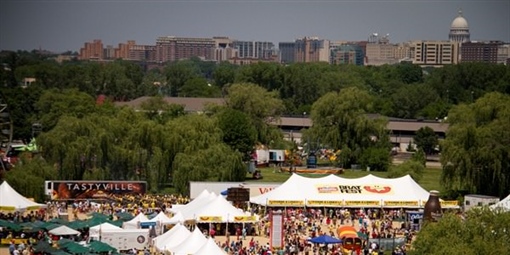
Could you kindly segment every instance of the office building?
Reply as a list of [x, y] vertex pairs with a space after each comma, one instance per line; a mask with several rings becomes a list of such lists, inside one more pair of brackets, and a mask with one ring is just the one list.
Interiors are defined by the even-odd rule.
[[214, 54], [213, 58], [217, 63], [227, 61], [232, 58], [236, 56], [237, 51], [234, 47], [233, 42], [233, 40], [228, 37], [213, 37], [214, 43], [215, 41]]
[[295, 61], [295, 42], [281, 42], [278, 44], [279, 56], [279, 62], [283, 64], [287, 64], [294, 63]]
[[295, 62], [328, 62], [329, 64], [330, 58], [330, 49], [328, 40], [320, 39], [316, 37], [306, 37], [295, 40]]
[[331, 47], [331, 56], [330, 63], [336, 65], [340, 64], [344, 64], [363, 65], [364, 61], [364, 56], [362, 48], [358, 45], [354, 44], [346, 44], [342, 45]]
[[273, 42], [251, 41], [241, 41], [237, 40], [233, 42], [234, 48], [238, 51], [236, 57], [242, 59], [244, 58], [249, 59], [272, 59], [276, 55], [276, 51]]
[[414, 53], [413, 64], [417, 64], [423, 67], [428, 66], [435, 67], [439, 67], [444, 65], [455, 64], [459, 63], [459, 43], [455, 42], [447, 41], [416, 41], [413, 43], [414, 47]]
[[215, 41], [211, 38], [192, 38], [169, 36], [164, 37], [158, 37], [156, 43], [156, 61], [160, 63], [171, 62], [179, 60], [188, 59], [194, 57], [198, 57], [204, 60], [214, 60], [214, 55]]
[[473, 62], [494, 63], [498, 63], [498, 50], [499, 46], [503, 44], [502, 42], [492, 41], [490, 42], [466, 42], [461, 44], [460, 49], [461, 54], [460, 59], [461, 62]]

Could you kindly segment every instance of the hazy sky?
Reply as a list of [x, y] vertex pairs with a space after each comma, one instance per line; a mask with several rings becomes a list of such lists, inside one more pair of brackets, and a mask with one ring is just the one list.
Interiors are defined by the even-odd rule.
[[278, 42], [291, 41], [304, 36], [317, 36], [324, 39], [335, 40], [366, 40], [371, 33], [390, 34], [390, 42], [400, 42], [417, 39], [438, 40], [447, 40], [450, 26], [460, 7], [469, 24], [472, 40], [502, 40], [510, 43], [510, 0], [0, 0], [0, 50], [30, 50], [40, 48], [55, 51], [78, 51], [84, 42], [102, 38], [104, 45], [116, 45], [131, 39], [136, 40], [137, 44], [147, 44], [154, 45], [157, 37], [170, 35], [196, 37], [228, 36], [234, 39]]

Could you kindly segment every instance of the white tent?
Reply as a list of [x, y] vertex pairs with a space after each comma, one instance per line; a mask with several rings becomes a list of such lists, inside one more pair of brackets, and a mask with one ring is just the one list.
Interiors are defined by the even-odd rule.
[[208, 238], [206, 243], [198, 250], [193, 254], [196, 255], [226, 255], [227, 253], [219, 247], [216, 243], [213, 238]]
[[175, 225], [173, 228], [162, 235], [155, 238], [153, 242], [154, 246], [159, 251], [167, 251], [170, 249], [179, 245], [191, 235], [191, 232], [184, 226], [180, 224]]
[[206, 237], [204, 236], [198, 227], [195, 228], [195, 229], [187, 239], [183, 242], [177, 246], [173, 247], [169, 249], [172, 254], [175, 255], [184, 255], [193, 254], [201, 248], [207, 241]]
[[123, 228], [126, 229], [139, 229], [140, 227], [140, 223], [149, 221], [149, 219], [143, 213], [139, 213], [136, 217], [129, 221], [123, 223]]
[[222, 196], [216, 196], [216, 198], [199, 208], [193, 211], [184, 211], [183, 214], [184, 219], [194, 219], [198, 222], [207, 222], [211, 223], [218, 222], [254, 222], [258, 221], [257, 216], [253, 216], [235, 207]]
[[63, 226], [58, 227], [53, 229], [49, 231], [47, 231], [51, 234], [59, 236], [70, 235], [76, 235], [80, 234], [80, 232], [68, 227], [63, 225]]
[[170, 221], [171, 219], [163, 212], [161, 212], [158, 214], [153, 218], [146, 221], [144, 222], [154, 222], [162, 224], [171, 224]]
[[177, 212], [172, 218], [171, 217], [168, 224], [172, 224], [183, 223], [185, 222], [185, 220], [182, 213], [181, 212]]
[[15, 190], [5, 181], [0, 185], [0, 210], [5, 211], [20, 211], [37, 209], [47, 207], [43, 204], [36, 203], [26, 198], [20, 194]]
[[92, 237], [99, 238], [101, 231], [110, 230], [112, 230], [123, 229], [119, 227], [114, 225], [107, 222], [106, 222], [99, 225], [94, 226], [89, 228], [89, 236]]
[[183, 205], [173, 205], [170, 209], [171, 212], [176, 213], [180, 211], [187, 210], [194, 210], [189, 208], [196, 208], [201, 206], [216, 197], [217, 196], [213, 193], [208, 192], [207, 190], [203, 190], [198, 196], [187, 204]]
[[510, 211], [510, 195], [507, 196], [507, 197], [495, 204], [490, 206], [491, 209], [498, 209], [502, 211]]
[[423, 207], [424, 203], [428, 200], [429, 193], [418, 184], [408, 175], [398, 178], [391, 179], [383, 178], [372, 175], [368, 175], [364, 177], [351, 179], [331, 175], [319, 178], [307, 178], [294, 173], [286, 182], [273, 190], [264, 194], [250, 199], [252, 203], [268, 206], [299, 206], [316, 207], [331, 206], [356, 207], [417, 208]]

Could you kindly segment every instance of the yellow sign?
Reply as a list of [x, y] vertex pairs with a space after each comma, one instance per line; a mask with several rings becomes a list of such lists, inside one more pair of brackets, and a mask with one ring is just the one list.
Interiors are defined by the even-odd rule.
[[9, 206], [0, 206], [0, 211], [15, 211], [16, 209], [15, 207]]
[[419, 202], [417, 201], [384, 201], [384, 206], [388, 206], [403, 207], [412, 207], [419, 206]]
[[200, 222], [222, 222], [222, 217], [220, 216], [200, 216], [199, 219]]
[[376, 207], [380, 206], [380, 201], [345, 201], [345, 206], [349, 206], [366, 207]]
[[268, 203], [268, 205], [273, 206], [304, 206], [304, 201], [299, 200], [295, 201], [277, 200], [269, 200]]
[[311, 200], [307, 200], [307, 205], [310, 206], [333, 206], [337, 207], [338, 206], [342, 206], [344, 205], [343, 201], [329, 201]]
[[234, 218], [234, 222], [253, 222], [257, 221], [256, 217], [254, 216], [237, 216], [235, 217]]
[[22, 243], [26, 244], [28, 241], [28, 239], [22, 239], [18, 238], [10, 239], [4, 238], [6, 239], [1, 239], [0, 242], [1, 245], [8, 245], [12, 242], [17, 245]]
[[456, 200], [452, 200], [454, 201], [444, 201], [440, 202], [442, 207], [457, 207], [459, 206], [459, 202]]
[[393, 189], [391, 185], [379, 184], [374, 184], [352, 185], [325, 184], [317, 184], [316, 187], [318, 194], [355, 194], [386, 195], [393, 194]]

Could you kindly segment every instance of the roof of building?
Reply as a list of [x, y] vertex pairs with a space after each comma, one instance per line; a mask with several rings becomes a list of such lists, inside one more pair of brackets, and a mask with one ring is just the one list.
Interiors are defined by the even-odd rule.
[[[164, 97], [163, 100], [170, 104], [174, 104], [183, 105], [186, 112], [202, 112], [207, 104], [214, 104], [221, 105], [225, 104], [225, 100], [222, 98], [201, 98], [179, 97]], [[143, 97], [137, 98], [131, 101], [123, 102], [115, 102], [115, 105], [120, 106], [127, 106], [132, 107], [139, 110], [142, 104], [147, 101], [152, 97], [145, 96]]]
[[469, 29], [468, 23], [466, 19], [462, 16], [462, 12], [460, 9], [458, 16], [452, 21], [451, 25], [451, 29]]
[[[367, 114], [368, 117], [374, 119], [383, 117], [388, 119], [387, 129], [395, 131], [416, 131], [423, 127], [427, 126], [431, 128], [436, 132], [441, 133], [445, 133], [448, 128], [448, 124], [443, 122], [435, 121], [429, 121], [409, 119], [403, 119], [387, 117], [377, 114]], [[165, 102], [184, 106], [186, 112], [202, 112], [207, 104], [225, 105], [225, 98], [200, 98], [178, 97], [163, 97]], [[308, 116], [304, 115], [302, 116], [284, 116], [272, 121], [273, 124], [282, 127], [282, 126], [303, 128], [308, 128], [312, 126], [312, 121]], [[136, 109], [140, 109], [142, 103], [148, 101], [151, 97], [145, 96], [126, 102], [116, 102], [115, 105], [120, 106], [128, 106]]]

